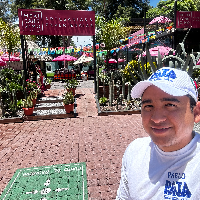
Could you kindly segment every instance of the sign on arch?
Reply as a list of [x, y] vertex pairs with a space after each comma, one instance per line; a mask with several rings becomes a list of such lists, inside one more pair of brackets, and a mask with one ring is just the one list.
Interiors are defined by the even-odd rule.
[[38, 9], [18, 9], [19, 24], [20, 30], [20, 34], [23, 35], [55, 35], [72, 36], [76, 35], [77, 36], [91, 36], [95, 35], [95, 11], [63, 10]]

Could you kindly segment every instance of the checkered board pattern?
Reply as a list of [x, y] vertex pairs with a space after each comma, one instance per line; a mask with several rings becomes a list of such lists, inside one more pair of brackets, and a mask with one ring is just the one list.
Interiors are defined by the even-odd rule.
[[0, 200], [61, 200], [87, 200], [88, 198], [87, 184], [86, 167], [86, 163], [74, 163], [70, 164], [63, 164], [48, 166], [37, 167], [20, 169], [17, 170], [0, 197]]

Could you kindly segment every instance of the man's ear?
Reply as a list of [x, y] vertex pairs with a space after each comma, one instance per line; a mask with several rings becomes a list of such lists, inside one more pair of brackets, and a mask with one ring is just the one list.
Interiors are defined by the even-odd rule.
[[194, 114], [194, 119], [195, 123], [196, 123], [200, 122], [200, 103], [199, 100], [194, 108], [194, 112], [193, 110]]

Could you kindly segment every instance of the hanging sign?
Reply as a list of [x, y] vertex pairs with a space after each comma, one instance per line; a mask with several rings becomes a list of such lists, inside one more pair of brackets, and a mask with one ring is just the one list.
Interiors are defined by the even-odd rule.
[[20, 30], [20, 34], [23, 35], [53, 35], [74, 36], [72, 35], [81, 36], [90, 36], [95, 35], [95, 12], [93, 11], [65, 10], [60, 10], [38, 9], [18, 9], [19, 24]]
[[200, 11], [177, 11], [176, 24], [176, 28], [200, 28]]

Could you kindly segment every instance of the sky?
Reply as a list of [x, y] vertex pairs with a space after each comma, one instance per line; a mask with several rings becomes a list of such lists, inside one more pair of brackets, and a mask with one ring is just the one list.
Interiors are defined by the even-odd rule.
[[156, 7], [156, 6], [159, 1], [160, 0], [150, 0], [150, 5], [154, 7]]
[[[91, 37], [91, 36], [73, 36], [72, 40], [74, 41], [76, 46], [81, 46], [79, 45], [85, 46], [89, 44], [92, 45], [93, 43]], [[160, 0], [150, 0], [150, 4], [151, 6], [156, 7], [156, 6], [159, 1]], [[78, 41], [77, 42], [77, 37], [78, 37]]]
[[93, 45], [92, 37], [90, 36], [73, 36], [72, 39], [74, 42], [76, 46], [78, 46], [82, 45], [82, 47], [88, 45]]

